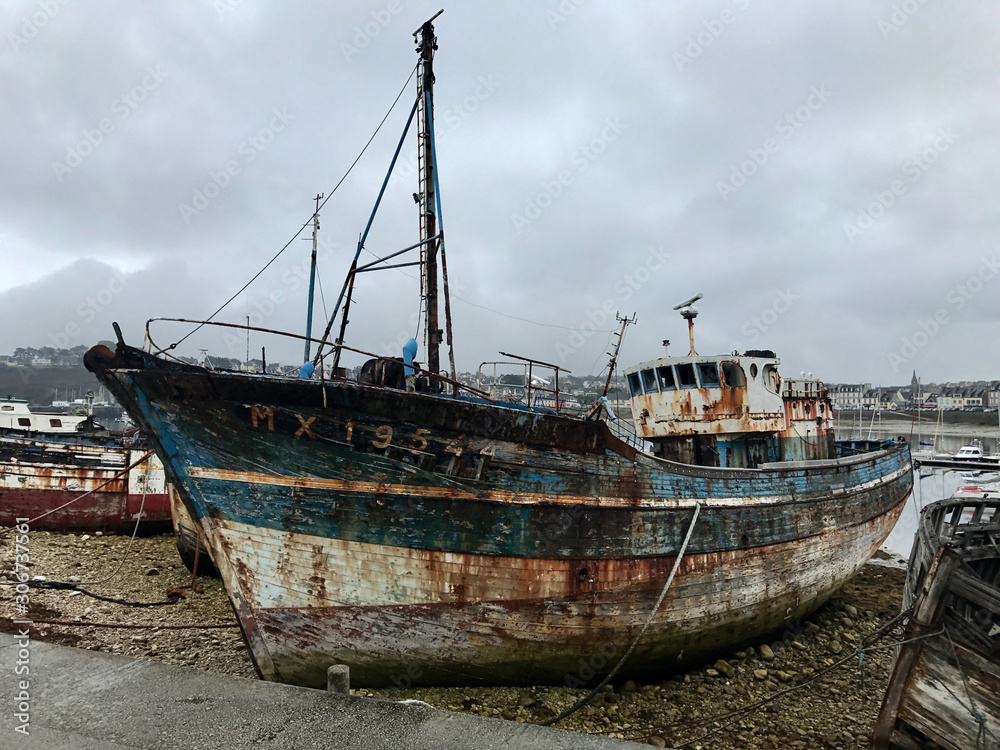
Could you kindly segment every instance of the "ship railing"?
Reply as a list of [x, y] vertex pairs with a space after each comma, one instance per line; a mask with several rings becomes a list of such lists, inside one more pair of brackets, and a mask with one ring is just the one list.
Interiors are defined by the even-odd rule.
[[[500, 351], [501, 356], [509, 357], [515, 361], [492, 361], [482, 362], [477, 371], [477, 389], [481, 392], [489, 392], [494, 399], [521, 404], [529, 408], [547, 408], [558, 414], [567, 414], [574, 409], [560, 396], [559, 375], [570, 371], [555, 365], [538, 360]], [[498, 374], [498, 367], [514, 368], [520, 370], [520, 375]], [[538, 369], [547, 373], [551, 372], [550, 381], [537, 374]], [[492, 375], [484, 375], [483, 367], [492, 367]], [[492, 381], [484, 385], [485, 378]]]
[[649, 443], [637, 433], [634, 423], [631, 419], [615, 414], [613, 419], [610, 410], [603, 420], [612, 434], [630, 446], [641, 452], [649, 452], [650, 448]]

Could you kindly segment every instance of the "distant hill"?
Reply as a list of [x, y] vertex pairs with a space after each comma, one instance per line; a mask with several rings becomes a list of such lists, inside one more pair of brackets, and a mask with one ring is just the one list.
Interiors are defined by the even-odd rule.
[[81, 365], [73, 367], [38, 367], [0, 366], [0, 398], [9, 396], [26, 399], [33, 405], [47, 405], [57, 398], [66, 400], [68, 391], [75, 391], [75, 398], [83, 398], [89, 389], [96, 394], [101, 387], [95, 376]]

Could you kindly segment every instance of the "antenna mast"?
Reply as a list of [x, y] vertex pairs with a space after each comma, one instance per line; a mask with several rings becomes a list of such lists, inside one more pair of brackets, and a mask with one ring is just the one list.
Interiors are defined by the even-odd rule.
[[602, 397], [607, 396], [610, 384], [617, 362], [620, 349], [624, 336], [625, 331], [628, 325], [636, 323], [637, 318], [635, 312], [631, 318], [627, 317], [622, 317], [616, 312], [616, 320], [622, 324], [612, 353], [608, 368], [608, 374], [602, 394]]

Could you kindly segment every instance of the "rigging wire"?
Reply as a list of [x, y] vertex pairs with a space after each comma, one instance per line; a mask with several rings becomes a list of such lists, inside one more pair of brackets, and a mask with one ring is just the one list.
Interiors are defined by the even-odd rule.
[[371, 144], [395, 107], [417, 69], [415, 64], [406, 81], [387, 112], [361, 151], [335, 186], [310, 217], [295, 233], [283, 247], [242, 287], [206, 319], [176, 342], [158, 352], [162, 352], [172, 350], [203, 327], [205, 323], [210, 321], [252, 284], [290, 246], [313, 221], [313, 217], [326, 203], [343, 183]]
[[320, 273], [318, 266], [317, 265], [316, 272], [316, 277], [319, 288], [323, 310], [324, 312], [324, 318], [328, 318], [327, 308]]
[[500, 311], [472, 302], [452, 293], [452, 297], [460, 300], [469, 305], [488, 311], [506, 318], [517, 320], [538, 326], [561, 329], [574, 332], [589, 333], [614, 333], [616, 329], [584, 329], [561, 325], [544, 323], [500, 312]]

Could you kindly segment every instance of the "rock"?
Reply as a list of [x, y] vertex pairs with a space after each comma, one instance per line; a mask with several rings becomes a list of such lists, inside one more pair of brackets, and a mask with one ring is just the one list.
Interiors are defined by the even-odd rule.
[[799, 641], [795, 640], [791, 644], [794, 649], [801, 651], [806, 651], [808, 647]]
[[728, 662], [726, 660], [720, 659], [713, 665], [715, 670], [719, 673], [724, 674], [727, 678], [731, 679], [736, 676], [736, 671], [732, 665]]
[[793, 674], [786, 672], [780, 669], [776, 674], [777, 678], [782, 682], [786, 683], [791, 682], [793, 678]]
[[650, 736], [647, 740], [647, 744], [655, 747], [664, 748], [666, 747], [666, 741], [662, 737], [654, 735], [655, 736]]
[[830, 650], [835, 654], [840, 654], [843, 650], [843, 645], [839, 641], [835, 640], [829, 644]]
[[849, 617], [854, 618], [858, 617], [858, 610], [854, 606], [849, 604], [844, 604], [844, 610]]
[[774, 660], [775, 656], [772, 649], [766, 644], [762, 644], [759, 649], [760, 656], [763, 660], [768, 661]]
[[768, 671], [765, 669], [758, 669], [753, 671], [753, 675], [757, 680], [763, 680], [767, 679], [768, 675]]
[[533, 706], [537, 703], [536, 699], [530, 694], [524, 694], [519, 698], [518, 705], [527, 708]]
[[712, 678], [716, 678], [720, 677], [720, 672], [713, 668], [707, 668], [705, 671], [706, 675]]
[[637, 691], [638, 687], [636, 683], [632, 680], [627, 680], [621, 687], [618, 693], [625, 694], [633, 694]]

